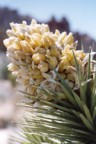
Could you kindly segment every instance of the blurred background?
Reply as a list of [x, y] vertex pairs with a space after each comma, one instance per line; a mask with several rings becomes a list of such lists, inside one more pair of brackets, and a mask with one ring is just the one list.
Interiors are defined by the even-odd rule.
[[[61, 31], [59, 32], [66, 31], [67, 33], [72, 32], [73, 32], [76, 41], [77, 39], [78, 41], [78, 45], [77, 49], [81, 49], [81, 41], [83, 41], [84, 48], [87, 53], [89, 48], [91, 45], [96, 52], [96, 0], [44, 0], [26, 0], [28, 1], [22, 0], [0, 0], [0, 103], [4, 103], [0, 105], [1, 112], [0, 110], [0, 130], [1, 128], [0, 135], [0, 144], [8, 144], [9, 137], [10, 133], [10, 127], [12, 127], [12, 125], [10, 121], [13, 120], [13, 114], [16, 109], [15, 104], [16, 100], [15, 98], [17, 94], [15, 94], [18, 86], [17, 86], [15, 81], [15, 77], [13, 77], [7, 69], [7, 64], [8, 66], [9, 61], [6, 57], [6, 49], [3, 44], [3, 40], [7, 37], [6, 32], [7, 29], [10, 28], [9, 23], [11, 22], [20, 23], [24, 20], [26, 20], [29, 25], [33, 17], [35, 19], [40, 23], [44, 22], [48, 24], [52, 32], [53, 30], [53, 33], [55, 29], [59, 29]], [[12, 113], [8, 119], [6, 113], [9, 111], [9, 113]], [[6, 108], [5, 110], [3, 109]]]

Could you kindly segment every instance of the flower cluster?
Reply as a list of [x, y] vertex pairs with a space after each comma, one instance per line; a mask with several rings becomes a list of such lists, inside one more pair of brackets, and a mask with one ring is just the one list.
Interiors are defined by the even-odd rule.
[[6, 31], [9, 38], [5, 39], [4, 43], [7, 48], [7, 55], [11, 60], [11, 62], [8, 67], [10, 71], [17, 76], [17, 81], [22, 83], [25, 87], [27, 92], [35, 96], [38, 92], [34, 86], [35, 85], [43, 86], [47, 88], [50, 88], [56, 91], [60, 91], [61, 90], [59, 86], [49, 81], [53, 79], [57, 81], [57, 77], [53, 69], [54, 68], [57, 70], [70, 86], [70, 87], [75, 89], [79, 86], [78, 82], [77, 77], [73, 53], [73, 51], [75, 55], [78, 62], [78, 63], [82, 69], [82, 74], [84, 74], [85, 73], [84, 68], [84, 60], [86, 56], [86, 54], [82, 51], [77, 51], [76, 48], [76, 42], [74, 42], [74, 39], [72, 33], [66, 34], [68, 33], [64, 32], [60, 33], [57, 29], [54, 33], [50, 31], [48, 25], [44, 24], [39, 24], [34, 20], [33, 19], [30, 25], [29, 25], [24, 21], [20, 24], [10, 23], [11, 29]]

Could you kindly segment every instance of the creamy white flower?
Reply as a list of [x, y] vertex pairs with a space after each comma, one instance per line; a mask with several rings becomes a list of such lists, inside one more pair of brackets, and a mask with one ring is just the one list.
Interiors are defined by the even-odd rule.
[[[55, 90], [60, 92], [62, 90], [61, 89], [57, 84], [53, 84], [51, 80], [49, 83], [49, 79], [57, 81], [58, 79], [53, 69], [54, 68], [59, 72], [64, 79], [66, 79], [70, 87], [73, 88], [79, 87], [77, 77], [76, 71], [74, 71], [75, 66], [74, 63], [74, 59], [72, 51], [73, 50], [79, 64], [82, 69], [84, 69], [84, 60], [86, 56], [86, 54], [81, 51], [76, 51], [76, 43], [74, 42], [74, 38], [71, 32], [67, 36], [67, 32], [60, 33], [59, 30], [56, 30], [55, 33], [51, 32], [49, 29], [48, 25], [44, 24], [39, 24], [34, 20], [33, 19], [30, 25], [28, 25], [26, 21], [24, 21], [20, 24], [14, 23], [12, 21], [11, 25], [10, 23], [11, 29], [6, 31], [9, 38], [5, 39], [4, 43], [7, 48], [7, 56], [11, 59], [11, 63], [8, 67], [10, 71], [17, 76], [17, 81], [23, 84], [24, 85], [27, 92], [35, 96], [37, 95], [38, 91], [34, 86], [43, 86], [47, 88], [51, 88]], [[70, 67], [73, 69], [69, 70], [69, 68]], [[85, 71], [82, 70], [84, 75]]]

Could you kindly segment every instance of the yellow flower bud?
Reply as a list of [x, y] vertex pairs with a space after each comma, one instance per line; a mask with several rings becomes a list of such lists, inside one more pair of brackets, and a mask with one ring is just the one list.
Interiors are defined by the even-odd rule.
[[51, 48], [50, 55], [51, 53], [51, 56], [59, 57], [60, 53], [58, 49], [56, 48]]
[[24, 39], [24, 34], [22, 32], [18, 31], [19, 32], [16, 32], [17, 37], [21, 39]]
[[74, 40], [72, 33], [69, 33], [68, 36], [67, 35], [63, 42], [64, 45], [69, 44], [73, 44]]
[[60, 32], [57, 28], [55, 31], [55, 35], [59, 36], [60, 34]]
[[21, 59], [25, 60], [26, 56], [22, 51], [23, 50], [17, 50], [13, 53], [15, 54], [15, 58], [17, 59]]
[[46, 59], [45, 55], [44, 54], [36, 53], [37, 54], [33, 54], [32, 58], [35, 64], [39, 64], [41, 60], [42, 61], [45, 61]]
[[46, 51], [46, 55], [48, 58], [51, 54], [50, 50], [48, 48]]
[[10, 37], [8, 38], [3, 41], [5, 46], [8, 48], [11, 44], [12, 45], [16, 38], [14, 37]]
[[42, 78], [42, 74], [40, 70], [39, 69], [35, 69], [32, 71], [33, 75], [32, 73], [32, 78], [37, 79], [41, 79]]
[[42, 73], [43, 77], [46, 79], [52, 79], [52, 74], [46, 73]]
[[56, 36], [51, 33], [45, 33], [43, 36], [42, 40], [44, 47], [50, 47], [55, 45], [55, 42], [57, 38], [56, 37]]
[[41, 62], [38, 66], [38, 67], [42, 73], [47, 72], [49, 67], [48, 63], [44, 62], [42, 64]]
[[57, 66], [58, 62], [56, 58], [57, 57], [51, 57], [50, 55], [49, 60], [50, 68], [55, 68]]
[[18, 66], [17, 66], [12, 63], [11, 62], [8, 66], [8, 70], [13, 71], [17, 70], [18, 68]]
[[41, 47], [37, 47], [36, 49], [35, 47], [34, 53], [46, 54], [44, 53], [46, 53], [46, 49]]
[[62, 45], [65, 38], [66, 38], [67, 34], [66, 32], [62, 32], [59, 37], [58, 40], [60, 43]]
[[19, 45], [21, 44], [13, 43], [12, 46], [14, 48], [17, 50], [21, 50], [23, 48]]
[[76, 58], [77, 57], [78, 57], [82, 60], [86, 55], [83, 51], [79, 50], [77, 51], [75, 51]]
[[34, 26], [35, 25], [37, 24], [36, 20], [34, 19], [33, 18], [30, 25]]
[[14, 23], [12, 22], [11, 21], [10, 26], [15, 33], [17, 30], [16, 26], [18, 26]]
[[77, 61], [80, 66], [82, 66], [82, 62], [79, 57], [76, 57]]
[[41, 34], [37, 33], [33, 33], [35, 34], [32, 34], [31, 39], [32, 41], [29, 43], [33, 44], [31, 45], [35, 47], [43, 45], [42, 44], [42, 38]]
[[68, 43], [64, 48], [64, 50], [62, 50], [62, 55], [65, 55], [71, 51], [72, 53], [72, 50], [70, 50], [70, 46], [71, 47]]
[[65, 56], [64, 55], [61, 61], [60, 60], [59, 68], [59, 72], [61, 72], [65, 69], [67, 69], [70, 64], [68, 61], [67, 57]]
[[17, 35], [12, 31], [14, 30], [9, 30], [9, 28], [6, 32], [9, 38], [10, 37], [15, 37]]
[[46, 32], [49, 32], [49, 26], [44, 24], [42, 24], [41, 30], [42, 34]]
[[30, 49], [31, 45], [25, 40], [21, 40], [23, 41], [20, 41], [21, 46], [24, 53], [30, 53], [32, 51]]
[[45, 48], [50, 46], [48, 39], [49, 38], [45, 38], [44, 35], [42, 39], [43, 47], [45, 47]]

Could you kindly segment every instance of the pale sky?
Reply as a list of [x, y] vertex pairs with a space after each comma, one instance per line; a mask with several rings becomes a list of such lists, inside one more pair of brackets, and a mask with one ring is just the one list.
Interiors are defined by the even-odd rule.
[[0, 0], [0, 6], [7, 6], [13, 9], [17, 9], [21, 14], [26, 14], [30, 15], [39, 20], [42, 21], [42, 20], [45, 21], [49, 19], [53, 16], [54, 16], [58, 19], [62, 18], [64, 16], [67, 18], [70, 24], [72, 31], [80, 31], [80, 32], [89, 34], [91, 36], [96, 39], [96, 0]]

